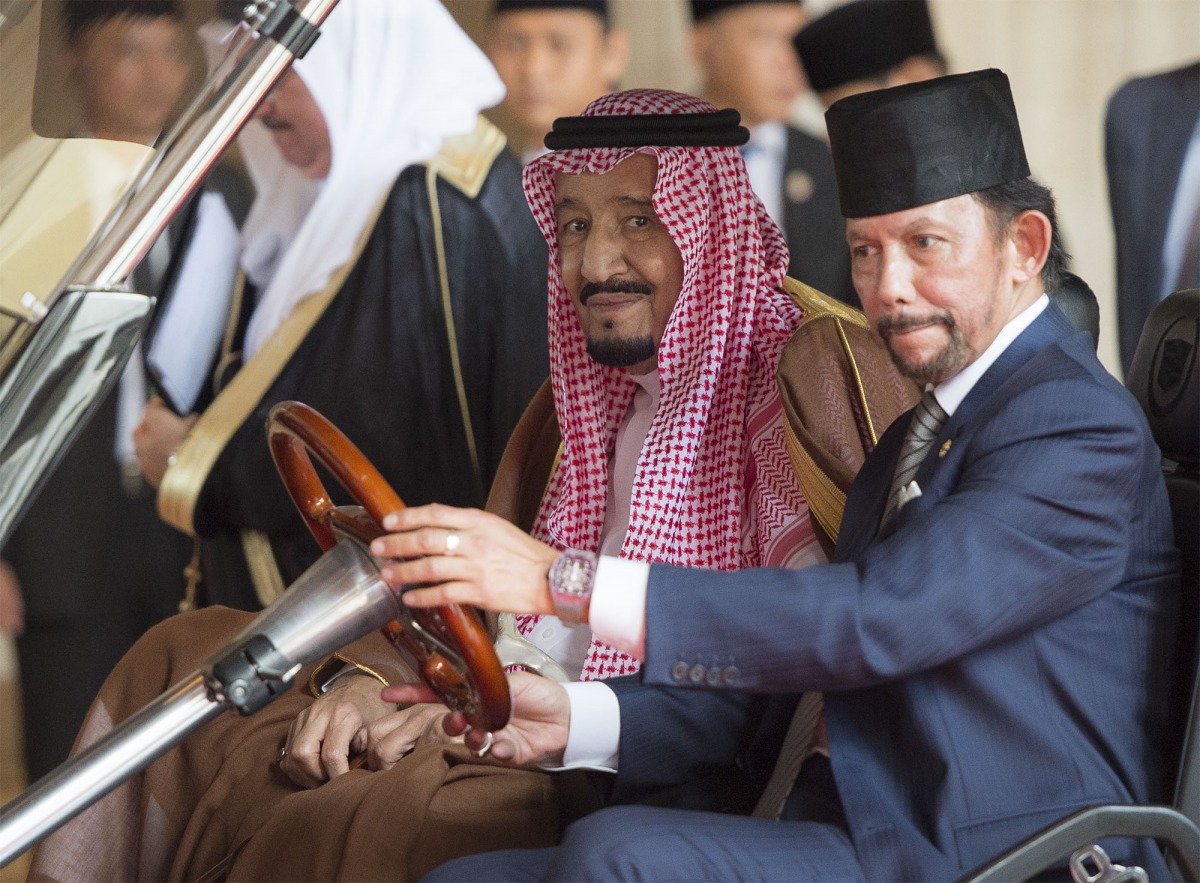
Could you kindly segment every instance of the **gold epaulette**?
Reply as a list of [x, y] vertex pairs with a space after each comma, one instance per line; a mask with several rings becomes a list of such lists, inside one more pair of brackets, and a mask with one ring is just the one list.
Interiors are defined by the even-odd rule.
[[447, 138], [438, 153], [423, 163], [440, 177], [470, 198], [476, 197], [481, 189], [493, 164], [506, 145], [506, 138], [500, 130], [482, 116], [479, 116], [473, 132]]

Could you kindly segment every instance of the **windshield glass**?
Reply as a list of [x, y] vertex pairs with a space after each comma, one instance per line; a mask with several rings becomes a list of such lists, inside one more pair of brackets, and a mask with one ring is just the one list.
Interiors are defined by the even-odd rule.
[[199, 90], [207, 67], [195, 32], [217, 12], [216, 0], [138, 0], [131, 2], [84, 0], [0, 0], [0, 189], [0, 321], [5, 339], [16, 322], [39, 318], [80, 253], [154, 154], [153, 145]]

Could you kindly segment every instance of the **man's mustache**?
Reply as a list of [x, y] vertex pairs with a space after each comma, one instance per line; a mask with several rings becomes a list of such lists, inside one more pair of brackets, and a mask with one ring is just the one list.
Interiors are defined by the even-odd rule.
[[272, 117], [261, 117], [260, 121], [268, 130], [275, 131], [279, 131], [291, 128], [291, 124], [285, 120], [279, 119]]
[[588, 283], [583, 286], [579, 295], [581, 304], [586, 305], [589, 298], [596, 294], [605, 293], [652, 295], [653, 291], [650, 285], [644, 282], [633, 280], [609, 280], [602, 283]]
[[937, 324], [945, 324], [952, 331], [956, 326], [954, 320], [948, 313], [939, 315], [925, 316], [900, 315], [894, 316], [886, 316], [880, 319], [877, 325], [877, 332], [882, 338], [896, 331], [903, 331], [913, 328]]

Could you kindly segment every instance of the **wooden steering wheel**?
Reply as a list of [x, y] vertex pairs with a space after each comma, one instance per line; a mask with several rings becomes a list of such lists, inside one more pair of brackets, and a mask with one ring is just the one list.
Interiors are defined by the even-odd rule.
[[[401, 500], [365, 456], [341, 431], [311, 407], [292, 400], [275, 405], [268, 416], [268, 440], [274, 461], [291, 498], [323, 551], [336, 545], [335, 527], [365, 543], [385, 533], [380, 525], [385, 515], [405, 507]], [[414, 662], [422, 678], [452, 710], [463, 712], [473, 728], [494, 731], [506, 725], [512, 706], [506, 678], [482, 623], [473, 611], [458, 605], [408, 610], [406, 619], [390, 621], [381, 631], [403, 655]], [[335, 507], [310, 459], [310, 452], [342, 485], [362, 507]]]

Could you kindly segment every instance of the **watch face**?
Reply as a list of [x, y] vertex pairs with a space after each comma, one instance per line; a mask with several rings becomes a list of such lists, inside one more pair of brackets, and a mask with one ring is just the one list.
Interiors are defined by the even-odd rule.
[[596, 562], [596, 556], [590, 553], [576, 550], [564, 550], [556, 559], [550, 570], [548, 576], [552, 597], [560, 619], [573, 622], [582, 621], [592, 591]]
[[573, 594], [582, 594], [586, 591], [590, 575], [590, 568], [587, 561], [572, 558], [567, 564], [562, 575], [561, 590]]

